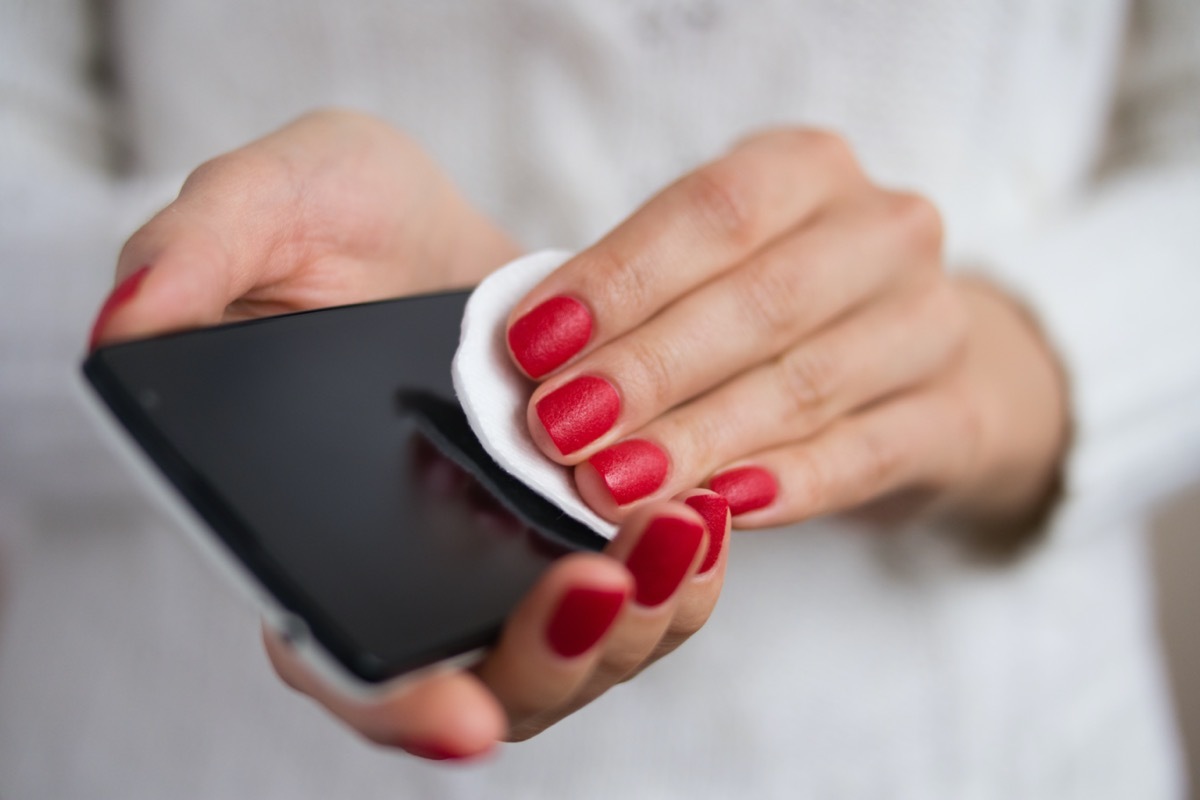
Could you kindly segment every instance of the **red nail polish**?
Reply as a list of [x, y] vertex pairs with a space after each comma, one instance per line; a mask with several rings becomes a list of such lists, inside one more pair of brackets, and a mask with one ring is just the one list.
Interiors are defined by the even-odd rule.
[[486, 755], [490, 750], [483, 753], [463, 753], [449, 748], [437, 742], [432, 741], [404, 740], [397, 744], [411, 755], [429, 760], [442, 761], [450, 760], [457, 761], [463, 761], [472, 759], [478, 756]]
[[615, 621], [626, 599], [626, 591], [588, 588], [572, 588], [564, 594], [547, 627], [546, 636], [549, 645], [554, 652], [563, 658], [572, 658], [583, 654], [595, 646]]
[[660, 517], [651, 520], [635, 547], [626, 560], [626, 565], [636, 580], [635, 600], [642, 606], [653, 607], [665, 602], [676, 590], [686, 574], [704, 537], [703, 527], [695, 522], [675, 517]]
[[632, 439], [621, 442], [596, 453], [587, 462], [594, 467], [617, 504], [625, 505], [648, 495], [662, 486], [668, 470], [668, 459], [663, 450], [647, 440]]
[[778, 484], [772, 473], [760, 467], [749, 466], [732, 469], [714, 476], [710, 479], [708, 488], [721, 495], [728, 501], [731, 512], [734, 516], [767, 506], [774, 500], [778, 492]]
[[716, 565], [724, 545], [730, 504], [720, 494], [704, 494], [686, 498], [685, 503], [697, 511], [703, 519], [708, 533], [708, 548], [699, 569], [700, 574], [707, 573]]
[[95, 350], [100, 335], [116, 310], [126, 303], [135, 295], [140, 284], [148, 272], [150, 266], [144, 266], [128, 276], [114, 288], [99, 311], [91, 332], [89, 340], [89, 350]]
[[582, 349], [590, 338], [592, 327], [592, 316], [583, 304], [572, 298], [561, 296], [547, 300], [517, 320], [508, 331], [508, 344], [516, 360], [528, 375], [537, 379], [559, 367]]
[[619, 414], [620, 400], [616, 389], [607, 381], [597, 377], [583, 376], [568, 383], [543, 397], [536, 405], [537, 416], [557, 448], [564, 456], [572, 453], [590, 443], [611, 429]]

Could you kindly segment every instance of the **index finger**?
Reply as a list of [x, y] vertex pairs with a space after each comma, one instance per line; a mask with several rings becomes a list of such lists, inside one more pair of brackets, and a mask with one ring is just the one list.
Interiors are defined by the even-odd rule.
[[117, 286], [97, 316], [90, 346], [214, 324], [222, 320], [228, 306], [262, 279], [268, 254], [277, 246], [281, 220], [269, 217], [264, 210], [286, 208], [287, 202], [263, 203], [251, 209], [237, 199], [242, 185], [273, 186], [267, 160], [235, 152], [212, 160], [191, 174], [176, 200], [158, 213], [130, 237], [119, 256], [116, 274]]
[[858, 174], [852, 154], [840, 138], [816, 130], [771, 131], [745, 140], [725, 156], [698, 169], [666, 188], [591, 248], [580, 253], [535, 287], [510, 313], [507, 340], [513, 359], [532, 378], [542, 378], [580, 354], [635, 328], [667, 304], [744, 259], [780, 235], [803, 223], [825, 204], [847, 178]]

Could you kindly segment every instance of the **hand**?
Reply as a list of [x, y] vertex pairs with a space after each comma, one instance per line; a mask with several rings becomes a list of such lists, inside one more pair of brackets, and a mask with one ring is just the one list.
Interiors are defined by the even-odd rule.
[[[267, 651], [280, 676], [291, 687], [310, 696], [369, 740], [432, 759], [466, 759], [488, 752], [498, 739], [519, 740], [531, 737], [677, 647], [707, 621], [721, 588], [726, 563], [724, 543], [728, 532], [728, 504], [712, 492], [693, 490], [672, 501], [648, 504], [627, 519], [603, 555], [581, 553], [562, 557], [545, 573], [508, 620], [498, 645], [473, 669], [445, 671], [400, 688], [378, 702], [357, 702], [323, 684], [273, 632], [265, 635]], [[416, 454], [427, 492], [471, 508], [478, 524], [505, 536], [517, 535], [523, 527], [454, 463], [427, 447]]]
[[752, 137], [660, 193], [608, 235], [545, 279], [512, 312], [507, 333], [514, 362], [541, 383], [528, 404], [528, 428], [547, 457], [574, 467], [578, 490], [599, 514], [617, 521], [642, 504], [703, 484], [728, 498], [738, 527], [772, 526], [844, 510], [903, 491], [928, 494], [949, 512], [992, 522], [1019, 520], [1035, 510], [1053, 480], [1067, 434], [1065, 392], [1057, 364], [1034, 326], [1010, 299], [983, 283], [951, 279], [942, 269], [940, 215], [931, 203], [914, 195], [881, 189], [866, 177], [843, 140], [812, 130], [777, 130]]
[[[498, 228], [468, 205], [430, 159], [405, 136], [371, 117], [338, 111], [311, 114], [267, 137], [203, 165], [188, 178], [178, 199], [141, 228], [124, 247], [117, 269], [118, 285], [97, 318], [91, 344], [97, 344], [226, 321], [472, 284], [519, 252], [517, 246]], [[472, 670], [446, 672], [414, 682], [376, 704], [354, 703], [311, 675], [284, 644], [268, 635], [267, 649], [283, 680], [318, 700], [349, 725], [370, 739], [432, 757], [467, 757], [488, 751], [497, 740], [528, 738], [678, 646], [707, 619], [719, 593], [725, 566], [723, 545], [728, 526], [727, 504], [712, 492], [694, 491], [648, 507], [625, 523], [605, 554], [572, 554], [555, 563], [513, 614], [496, 649]], [[479, 507], [482, 514], [494, 517], [499, 509]]]
[[202, 165], [187, 179], [177, 199], [134, 234], [123, 249], [117, 267], [118, 285], [95, 321], [91, 345], [239, 319], [475, 284], [488, 272], [520, 252], [507, 235], [467, 203], [429, 157], [409, 139], [379, 120], [349, 111], [326, 111], [309, 114], [275, 133]]

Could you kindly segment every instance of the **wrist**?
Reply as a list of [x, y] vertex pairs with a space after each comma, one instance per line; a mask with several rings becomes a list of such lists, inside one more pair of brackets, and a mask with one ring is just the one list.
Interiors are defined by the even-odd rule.
[[965, 277], [955, 280], [971, 319], [965, 360], [967, 399], [979, 409], [980, 429], [978, 468], [951, 501], [951, 514], [962, 518], [978, 530], [1023, 537], [1041, 526], [1056, 505], [1061, 491], [1062, 473], [1070, 439], [1069, 393], [1065, 370], [1035, 317], [1012, 296], [981, 277]]

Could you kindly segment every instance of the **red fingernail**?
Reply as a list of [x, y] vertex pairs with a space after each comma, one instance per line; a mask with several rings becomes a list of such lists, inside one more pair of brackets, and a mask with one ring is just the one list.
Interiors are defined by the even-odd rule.
[[411, 755], [430, 760], [443, 761], [447, 760], [462, 761], [469, 760], [486, 755], [490, 750], [479, 753], [465, 753], [449, 748], [435, 741], [403, 740], [397, 744]]
[[143, 266], [127, 277], [115, 287], [104, 303], [99, 312], [92, 328], [89, 340], [89, 350], [95, 350], [100, 335], [114, 313], [134, 296], [140, 284], [148, 272], [150, 266]]
[[615, 621], [626, 599], [626, 591], [588, 588], [572, 588], [564, 594], [547, 627], [546, 638], [552, 650], [561, 657], [571, 658], [581, 655], [595, 646]]
[[721, 495], [728, 501], [731, 512], [734, 516], [767, 506], [774, 500], [778, 492], [778, 484], [772, 473], [760, 467], [749, 466], [732, 469], [714, 476], [710, 479], [708, 488]]
[[543, 397], [536, 405], [537, 416], [557, 448], [564, 455], [572, 453], [595, 440], [610, 429], [617, 419], [620, 408], [620, 400], [616, 389], [607, 381], [598, 377], [584, 376], [570, 382]]
[[642, 606], [653, 607], [665, 601], [674, 593], [686, 574], [704, 537], [704, 528], [695, 522], [675, 517], [658, 517], [650, 522], [625, 562], [636, 582], [635, 600]]
[[576, 299], [560, 296], [547, 300], [517, 320], [508, 331], [508, 344], [516, 360], [528, 375], [537, 379], [560, 366], [582, 349], [590, 338], [592, 327], [592, 318], [586, 307]]
[[588, 462], [594, 467], [617, 504], [625, 505], [648, 495], [662, 486], [668, 470], [668, 459], [663, 450], [649, 441], [634, 439], [624, 441], [600, 451], [591, 457]]
[[730, 504], [720, 494], [705, 494], [690, 497], [685, 500], [686, 504], [699, 512], [705, 523], [708, 533], [708, 548], [699, 570], [700, 574], [707, 573], [716, 565], [724, 545]]

